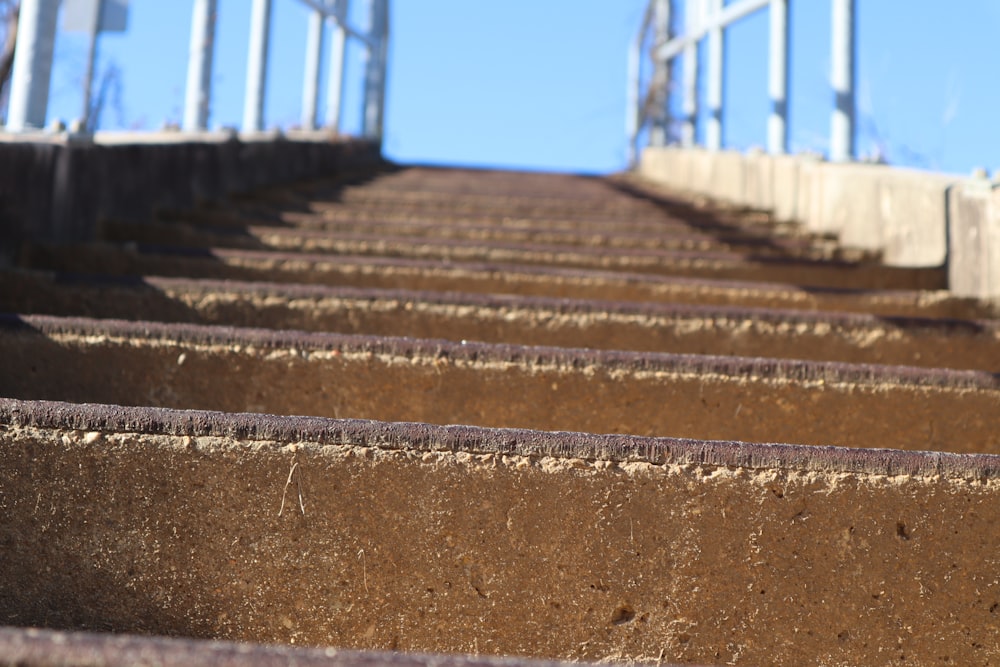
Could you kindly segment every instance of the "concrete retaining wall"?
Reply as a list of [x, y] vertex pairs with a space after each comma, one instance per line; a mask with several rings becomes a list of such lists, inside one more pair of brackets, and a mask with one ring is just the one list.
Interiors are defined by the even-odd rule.
[[365, 141], [345, 140], [319, 133], [301, 133], [285, 136], [266, 134], [239, 137], [231, 134], [156, 134], [139, 138], [133, 133], [125, 137], [103, 136], [94, 141], [40, 136], [28, 139], [20, 136], [0, 138], [0, 222], [4, 230], [0, 254], [10, 259], [24, 241], [64, 242], [91, 239], [101, 217], [130, 221], [145, 221], [155, 209], [188, 207], [198, 202], [211, 201], [259, 187], [335, 173], [352, 166], [369, 165], [379, 160], [378, 145]]
[[885, 263], [892, 266], [921, 267], [949, 265], [950, 289], [960, 296], [1000, 299], [1000, 213], [989, 183], [948, 175], [922, 172], [879, 165], [826, 163], [812, 156], [771, 156], [760, 153], [715, 152], [671, 147], [645, 149], [639, 167], [640, 176], [731, 204], [772, 211], [778, 221], [797, 221], [814, 233], [834, 235], [847, 247], [880, 252]]

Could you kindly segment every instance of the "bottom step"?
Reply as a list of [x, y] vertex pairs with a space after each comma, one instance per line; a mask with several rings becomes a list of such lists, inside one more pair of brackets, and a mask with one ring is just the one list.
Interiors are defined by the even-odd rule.
[[1000, 456], [744, 444], [131, 408], [1, 400], [0, 405], [0, 618], [11, 624], [405, 651], [466, 652], [555, 658], [762, 664], [987, 663], [1000, 654], [1000, 584], [997, 580], [1000, 512]]

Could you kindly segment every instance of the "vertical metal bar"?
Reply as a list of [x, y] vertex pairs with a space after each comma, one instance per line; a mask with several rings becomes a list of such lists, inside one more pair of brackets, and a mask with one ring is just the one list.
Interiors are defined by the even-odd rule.
[[335, 22], [331, 39], [325, 126], [339, 132], [342, 106], [346, 40], [347, 34], [345, 29], [349, 6], [348, 0], [335, 0], [334, 10], [335, 16]]
[[[695, 145], [698, 108], [698, 83], [699, 75], [698, 46], [697, 41], [692, 39], [685, 46], [683, 52], [683, 68], [684, 94], [682, 111], [684, 116], [681, 134], [681, 144], [685, 147], [691, 147]], [[700, 22], [701, 0], [688, 0], [685, 6], [685, 32], [689, 35], [694, 35]]]
[[311, 130], [315, 129], [318, 109], [322, 51], [323, 47], [325, 18], [323, 12], [315, 9], [310, 15], [309, 20], [306, 45], [306, 59], [304, 71], [303, 92], [301, 115], [301, 124], [304, 129]]
[[251, 12], [250, 40], [247, 67], [246, 89], [244, 103], [243, 130], [249, 132], [262, 131], [264, 126], [264, 104], [266, 88], [266, 71], [268, 55], [271, 0], [253, 0]]
[[193, 132], [207, 130], [211, 100], [211, 91], [215, 30], [217, 11], [217, 0], [195, 0], [193, 6], [192, 23], [190, 39], [183, 125], [184, 130]]
[[21, 0], [17, 45], [13, 65], [7, 129], [14, 131], [44, 127], [46, 120], [56, 28], [59, 0]]
[[831, 120], [830, 159], [836, 162], [850, 161], [854, 158], [855, 86], [854, 57], [855, 53], [855, 0], [833, 0], [832, 9], [832, 66], [831, 81], [834, 92], [834, 107]]
[[384, 135], [385, 107], [386, 94], [388, 78], [387, 74], [388, 64], [388, 54], [390, 30], [390, 0], [377, 0], [381, 4], [380, 13], [381, 20], [379, 52], [379, 73], [378, 106], [377, 135], [380, 140]]
[[[724, 27], [716, 23], [708, 32], [708, 77], [706, 97], [709, 110], [709, 115], [706, 131], [706, 147], [711, 150], [721, 150], [723, 138], [724, 52]], [[723, 8], [723, 0], [708, 0], [707, 5], [711, 20], [717, 19]]]
[[93, 11], [88, 28], [89, 45], [83, 84], [84, 85], [82, 106], [80, 118], [81, 129], [86, 132], [96, 129], [91, 127], [91, 107], [93, 83], [97, 54], [101, 14], [103, 10], [104, 0], [96, 0], [93, 4]]
[[[669, 114], [667, 106], [669, 98], [670, 74], [671, 61], [656, 59], [654, 63], [653, 78], [651, 84], [652, 121], [649, 142], [651, 146], [663, 146], [667, 144], [668, 134]], [[655, 0], [654, 11], [655, 41], [656, 47], [664, 44], [670, 40], [671, 6], [670, 0]]]
[[785, 154], [788, 150], [788, 83], [789, 7], [788, 0], [770, 0], [769, 93], [771, 104], [771, 109], [768, 120], [768, 151], [773, 154]]
[[381, 137], [385, 71], [384, 63], [386, 42], [385, 31], [387, 27], [387, 0], [369, 0], [369, 33], [371, 40], [366, 52], [365, 77], [365, 87], [362, 132], [363, 136], [377, 139]]
[[639, 124], [639, 100], [641, 93], [641, 77], [640, 73], [641, 61], [641, 54], [644, 38], [645, 29], [643, 29], [630, 46], [628, 54], [627, 69], [626, 125], [627, 159], [629, 167], [635, 167], [637, 160], [637, 148]]

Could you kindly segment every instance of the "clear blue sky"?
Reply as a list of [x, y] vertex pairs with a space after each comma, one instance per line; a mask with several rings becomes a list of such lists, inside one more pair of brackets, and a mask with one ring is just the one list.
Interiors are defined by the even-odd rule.
[[[388, 157], [401, 161], [607, 172], [625, 167], [624, 133], [626, 56], [642, 15], [646, 0], [394, 0], [385, 147]], [[1000, 3], [996, 0], [858, 0], [859, 153], [869, 153], [879, 144], [893, 164], [967, 174], [974, 166], [1000, 168], [1000, 134], [996, 119], [1000, 90], [997, 86], [995, 36], [1000, 33]], [[183, 0], [131, 0], [129, 32], [101, 37], [101, 61], [114, 60], [123, 72], [122, 115], [106, 112], [103, 128], [156, 129], [166, 121], [179, 122], [183, 101], [191, 3]], [[829, 124], [829, 0], [791, 0], [792, 46], [790, 125], [792, 149], [825, 151]], [[732, 27], [727, 34], [725, 144], [738, 150], [766, 143], [767, 15], [763, 11]], [[307, 11], [297, 0], [275, 0], [266, 115], [268, 126], [290, 126], [299, 122]], [[212, 125], [238, 125], [241, 119], [250, 0], [220, 0]], [[79, 35], [60, 33], [49, 117], [74, 118], [79, 112], [85, 41]], [[345, 130], [356, 132], [361, 114], [357, 48], [348, 53], [352, 68], [346, 89]], [[363, 1], [353, 0], [354, 24], [364, 26]]]

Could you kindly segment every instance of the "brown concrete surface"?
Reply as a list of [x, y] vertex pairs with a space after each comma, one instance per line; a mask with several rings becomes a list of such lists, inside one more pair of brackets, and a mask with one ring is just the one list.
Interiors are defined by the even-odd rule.
[[749, 358], [694, 356], [423, 340], [33, 316], [0, 318], [0, 352], [6, 360], [6, 375], [0, 378], [0, 395], [18, 398], [407, 421], [716, 439], [1000, 454], [1000, 378], [990, 373]]
[[[427, 261], [437, 264], [460, 265], [464, 263], [484, 263], [598, 270], [720, 280], [756, 280], [811, 287], [873, 289], [943, 289], [946, 285], [944, 269], [906, 269], [828, 261], [791, 260], [782, 258], [743, 256], [738, 253], [718, 251], [670, 251], [640, 250], [613, 252], [603, 249], [557, 246], [539, 246], [491, 243], [487, 245], [467, 242], [443, 241], [432, 243], [405, 238], [392, 239], [369, 236], [337, 240], [318, 253], [287, 253], [288, 259], [314, 263], [362, 260], [367, 257]], [[250, 256], [259, 251], [211, 248], [200, 251], [215, 256]]]
[[994, 320], [946, 320], [889, 317], [852, 313], [813, 313], [804, 311], [559, 299], [481, 294], [425, 292], [157, 278], [111, 280], [20, 271], [0, 272], [0, 311], [210, 324], [244, 327], [461, 340], [533, 345], [738, 356], [774, 357], [1000, 371], [1000, 325]]
[[356, 648], [484, 653], [566, 659], [731, 664], [991, 664], [1000, 654], [1000, 585], [997, 581], [998, 457], [686, 441], [523, 431], [31, 403], [0, 399], [0, 504], [0, 613], [7, 623]]
[[599, 299], [613, 301], [667, 302], [697, 304], [735, 304], [758, 307], [865, 312], [904, 317], [944, 317], [967, 319], [996, 316], [997, 305], [975, 300], [957, 298], [942, 290], [870, 290], [815, 288], [755, 280], [737, 281], [496, 263], [452, 263], [424, 260], [220, 249], [209, 250], [101, 244], [79, 244], [71, 248], [37, 245], [24, 255], [22, 264], [26, 267], [84, 273], [99, 272], [110, 275], [154, 275], [226, 280], [263, 281], [390, 289], [407, 289]]
[[[133, 224], [109, 222], [103, 226], [103, 238], [110, 241], [181, 245], [202, 248], [223, 247], [262, 250], [349, 253], [365, 254], [383, 248], [401, 257], [403, 252], [465, 252], [471, 254], [484, 245], [493, 243], [504, 244], [508, 252], [520, 246], [545, 248], [558, 247], [571, 254], [578, 248], [602, 248], [617, 251], [729, 251], [749, 253], [762, 257], [784, 257], [815, 260], [840, 258], [835, 244], [818, 244], [806, 239], [792, 238], [774, 239], [736, 232], [715, 235], [700, 231], [680, 231], [669, 234], [656, 234], [605, 230], [580, 232], [550, 229], [545, 226], [528, 226], [524, 227], [441, 224], [426, 222], [324, 222], [293, 227], [275, 225], [207, 226], [174, 221]], [[448, 242], [463, 244], [449, 247]]]

